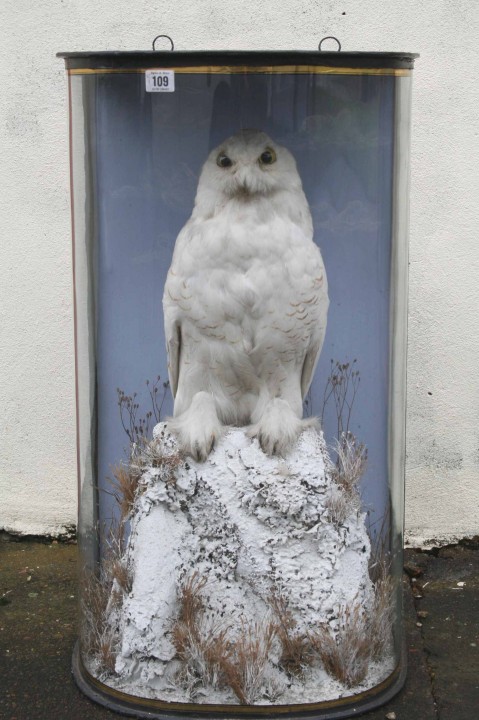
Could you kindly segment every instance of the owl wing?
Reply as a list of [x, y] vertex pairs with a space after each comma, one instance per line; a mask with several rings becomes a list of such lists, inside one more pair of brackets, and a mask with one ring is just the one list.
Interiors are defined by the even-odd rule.
[[182, 271], [182, 255], [191, 238], [192, 219], [190, 218], [178, 235], [175, 244], [172, 261], [165, 283], [163, 298], [163, 307], [165, 336], [168, 358], [168, 372], [171, 391], [175, 399], [179, 381], [182, 342], [182, 319], [184, 322], [188, 299], [184, 295], [185, 277]]
[[306, 353], [303, 365], [301, 377], [301, 390], [303, 401], [307, 393], [311, 384], [319, 358], [324, 336], [324, 332], [322, 337], [311, 345]]
[[310, 387], [322, 348], [326, 330], [327, 320], [327, 314], [329, 303], [327, 280], [325, 274], [323, 265], [323, 283], [318, 295], [314, 313], [314, 329], [304, 359], [301, 376], [301, 390], [303, 399], [304, 399]]
[[179, 368], [181, 348], [181, 326], [179, 321], [171, 318], [173, 313], [165, 311], [165, 333], [168, 357], [168, 372], [171, 390], [174, 398], [178, 387], [179, 373]]

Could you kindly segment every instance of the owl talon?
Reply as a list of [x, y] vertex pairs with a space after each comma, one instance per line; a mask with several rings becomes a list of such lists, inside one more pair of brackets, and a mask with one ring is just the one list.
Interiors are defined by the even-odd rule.
[[208, 393], [202, 391], [196, 394], [188, 410], [178, 417], [168, 421], [168, 426], [178, 437], [178, 442], [181, 450], [192, 457], [198, 462], [205, 462], [215, 445], [216, 440], [221, 434], [221, 425], [217, 416], [213, 397]]
[[253, 437], [257, 437], [260, 446], [262, 450], [266, 455], [271, 456], [277, 454], [278, 446], [278, 442], [271, 438], [267, 433], [259, 432], [257, 435], [253, 432], [248, 434]]
[[283, 455], [290, 450], [303, 428], [311, 424], [309, 420], [303, 421], [296, 416], [288, 402], [280, 398], [275, 398], [267, 404], [258, 423], [250, 428], [248, 435], [251, 437], [256, 437], [264, 453], [270, 456], [277, 455]]

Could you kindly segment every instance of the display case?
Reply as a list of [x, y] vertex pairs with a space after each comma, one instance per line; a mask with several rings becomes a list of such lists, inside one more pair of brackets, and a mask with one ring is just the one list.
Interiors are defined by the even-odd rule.
[[74, 655], [74, 676], [86, 694], [111, 708], [139, 717], [290, 717], [343, 718], [383, 703], [402, 687], [405, 675], [401, 601], [405, 429], [408, 193], [411, 75], [415, 55], [402, 53], [296, 52], [240, 52], [64, 52], [69, 90], [77, 397], [81, 617], [79, 642]]

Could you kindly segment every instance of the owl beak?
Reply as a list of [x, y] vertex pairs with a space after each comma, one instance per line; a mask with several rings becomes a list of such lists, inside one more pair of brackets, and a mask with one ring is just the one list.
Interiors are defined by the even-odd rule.
[[244, 167], [238, 167], [234, 175], [236, 183], [238, 190], [242, 193], [249, 193], [253, 192], [250, 180], [249, 172], [248, 168]]

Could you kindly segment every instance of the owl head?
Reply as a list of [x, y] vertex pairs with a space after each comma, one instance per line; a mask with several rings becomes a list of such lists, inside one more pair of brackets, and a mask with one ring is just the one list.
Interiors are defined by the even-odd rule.
[[301, 191], [302, 186], [294, 158], [287, 149], [277, 144], [263, 132], [256, 130], [242, 130], [235, 135], [227, 139], [211, 152], [203, 166], [199, 181], [196, 202], [197, 206], [223, 203], [231, 199], [246, 201], [262, 196], [268, 196], [281, 191]]

